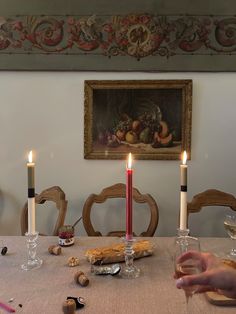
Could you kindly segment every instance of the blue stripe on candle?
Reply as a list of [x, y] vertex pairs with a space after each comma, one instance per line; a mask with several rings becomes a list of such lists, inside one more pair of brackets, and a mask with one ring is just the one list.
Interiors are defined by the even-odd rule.
[[187, 186], [185, 185], [181, 185], [181, 190], [180, 188], [181, 192], [187, 192]]
[[35, 197], [35, 189], [33, 188], [28, 188], [28, 198], [31, 198]]

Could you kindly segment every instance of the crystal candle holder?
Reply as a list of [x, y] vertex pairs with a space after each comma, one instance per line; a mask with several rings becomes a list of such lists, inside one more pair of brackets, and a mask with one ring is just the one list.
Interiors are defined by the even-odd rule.
[[36, 252], [37, 254], [37, 241], [39, 233], [37, 232], [33, 233], [27, 233], [25, 234], [27, 243], [27, 261], [23, 264], [21, 266], [22, 269], [27, 271], [33, 269], [35, 269], [41, 267], [43, 260], [38, 257], [37, 258]]
[[175, 239], [175, 246], [177, 246], [181, 247], [181, 249], [182, 253], [187, 252], [185, 251], [189, 250], [189, 246], [193, 243], [199, 243], [198, 251], [200, 251], [200, 243], [198, 238], [189, 235], [189, 229], [177, 229], [177, 235]]
[[140, 269], [135, 266], [133, 260], [134, 262], [134, 254], [133, 245], [135, 241], [136, 240], [132, 238], [128, 239], [124, 238], [123, 240], [125, 244], [125, 248], [124, 252], [125, 258], [125, 266], [123, 267], [122, 268], [121, 274], [122, 278], [131, 279], [133, 279], [139, 277], [140, 273]]
[[189, 231], [191, 230], [187, 229], [182, 229], [178, 228], [177, 231], [177, 235], [178, 237], [182, 237], [189, 236]]

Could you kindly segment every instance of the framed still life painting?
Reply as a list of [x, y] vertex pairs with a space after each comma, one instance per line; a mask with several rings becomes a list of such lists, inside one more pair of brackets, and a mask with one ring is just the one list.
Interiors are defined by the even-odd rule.
[[84, 90], [85, 94], [84, 117], [84, 159], [125, 159], [130, 151], [133, 154], [135, 159], [148, 159], [152, 160], [163, 159], [170, 160], [179, 159], [182, 151], [187, 150], [189, 159], [191, 156], [191, 132], [192, 110], [192, 80], [124, 80], [112, 81], [89, 80], [85, 82]]

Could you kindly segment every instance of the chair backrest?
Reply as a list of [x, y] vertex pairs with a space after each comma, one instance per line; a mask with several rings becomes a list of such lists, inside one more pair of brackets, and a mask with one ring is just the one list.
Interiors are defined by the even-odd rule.
[[[54, 186], [43, 190], [40, 194], [36, 194], [35, 199], [35, 203], [38, 204], [43, 204], [47, 201], [51, 201], [55, 203], [58, 210], [58, 214], [54, 229], [52, 235], [56, 236], [59, 232], [59, 228], [63, 226], [66, 214], [67, 208], [67, 203], [68, 203], [66, 199], [65, 194], [62, 189], [58, 186]], [[21, 216], [21, 232], [23, 236], [27, 231], [28, 227], [28, 204], [27, 201], [22, 209]]]
[[219, 190], [213, 189], [208, 189], [203, 192], [196, 195], [192, 198], [191, 202], [188, 202], [187, 206], [187, 210], [188, 214], [193, 213], [199, 212], [202, 208], [210, 206], [219, 206], [228, 207], [235, 211], [236, 211], [236, 198], [231, 194], [223, 192]]
[[[96, 203], [104, 203], [107, 199], [116, 198], [126, 198], [126, 185], [122, 183], [116, 184], [103, 189], [100, 194], [91, 194], [87, 199], [84, 204], [83, 208], [83, 212], [82, 214], [84, 227], [89, 237], [90, 236], [102, 236], [102, 233], [99, 231], [95, 231], [91, 221], [91, 212], [92, 206]], [[150, 210], [150, 221], [147, 230], [141, 233], [139, 236], [153, 236], [157, 227], [158, 223], [159, 217], [158, 207], [156, 202], [153, 197], [149, 194], [141, 194], [138, 189], [133, 187], [133, 200], [137, 203], [146, 203]], [[125, 233], [125, 231], [112, 231], [107, 234], [107, 236], [123, 236]]]

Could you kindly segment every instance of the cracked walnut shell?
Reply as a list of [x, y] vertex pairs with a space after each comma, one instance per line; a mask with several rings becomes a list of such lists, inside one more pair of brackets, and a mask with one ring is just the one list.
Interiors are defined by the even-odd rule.
[[72, 267], [80, 265], [79, 264], [79, 259], [76, 257], [69, 257], [68, 262], [68, 266]]

